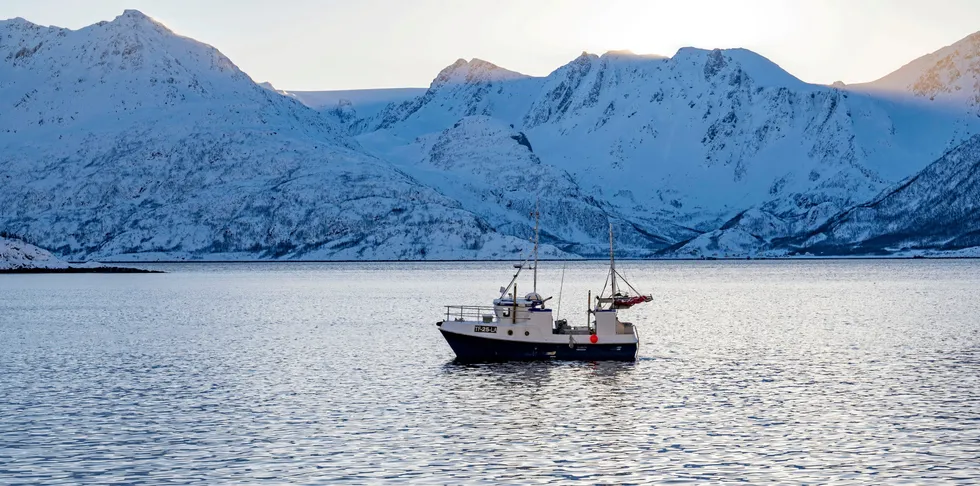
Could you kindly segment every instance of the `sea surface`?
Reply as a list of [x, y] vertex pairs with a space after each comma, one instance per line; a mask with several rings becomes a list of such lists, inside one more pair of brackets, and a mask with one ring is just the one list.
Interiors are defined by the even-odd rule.
[[[980, 482], [980, 260], [863, 260], [859, 261], [621, 262], [618, 266], [635, 288], [654, 295], [654, 301], [628, 311], [642, 338], [637, 363], [553, 363], [460, 365], [434, 326], [448, 304], [487, 305], [514, 272], [509, 263], [295, 263], [151, 265], [170, 273], [159, 275], [0, 275], [0, 484], [304, 483], [309, 484], [408, 482], [420, 484], [768, 482], [791, 483], [947, 484]], [[584, 322], [588, 292], [601, 290], [607, 269], [604, 262], [542, 263], [539, 289], [571, 324]]]

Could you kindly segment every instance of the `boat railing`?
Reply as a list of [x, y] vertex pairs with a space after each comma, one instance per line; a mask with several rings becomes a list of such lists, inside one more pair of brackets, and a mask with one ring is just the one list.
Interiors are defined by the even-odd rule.
[[494, 307], [490, 306], [465, 306], [458, 305], [454, 306], [446, 306], [446, 321], [454, 320], [457, 321], [477, 321], [486, 323], [495, 322], [496, 318]]
[[633, 323], [629, 322], [623, 322], [621, 321], [617, 323], [616, 332], [618, 334], [634, 334], [634, 327]]

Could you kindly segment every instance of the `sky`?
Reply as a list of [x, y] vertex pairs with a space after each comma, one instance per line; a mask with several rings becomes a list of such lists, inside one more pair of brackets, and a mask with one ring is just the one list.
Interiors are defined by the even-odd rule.
[[719, 48], [744, 47], [760, 53], [804, 81], [828, 84], [838, 80], [850, 83], [876, 80], [918, 57], [944, 47], [980, 29], [980, 0], [493, 0], [0, 0], [0, 19], [22, 17], [35, 23], [75, 29], [120, 15], [124, 9], [137, 9], [165, 24], [175, 32], [215, 46], [258, 82], [268, 81], [282, 90], [324, 90], [427, 86], [440, 70], [459, 58], [479, 58], [522, 73], [544, 76], [585, 51], [596, 53], [626, 49], [637, 53], [671, 56], [681, 47]]

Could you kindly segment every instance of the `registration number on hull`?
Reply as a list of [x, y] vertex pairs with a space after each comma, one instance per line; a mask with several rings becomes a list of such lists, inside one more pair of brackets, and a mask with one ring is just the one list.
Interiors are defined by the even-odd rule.
[[497, 333], [497, 326], [474, 325], [474, 332], [479, 333]]

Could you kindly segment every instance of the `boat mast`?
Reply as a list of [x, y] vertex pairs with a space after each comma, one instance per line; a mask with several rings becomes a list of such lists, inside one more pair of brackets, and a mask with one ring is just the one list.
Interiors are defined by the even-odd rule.
[[615, 296], [618, 292], [616, 280], [616, 275], [614, 258], [613, 241], [613, 226], [611, 222], [609, 224], [610, 257], [610, 269], [611, 287], [612, 295]]
[[534, 256], [533, 279], [533, 292], [537, 294], [537, 280], [538, 260], [539, 238], [540, 240], [539, 229], [539, 221], [540, 217], [539, 206], [539, 200], [536, 201], [535, 218], [535, 233]]

